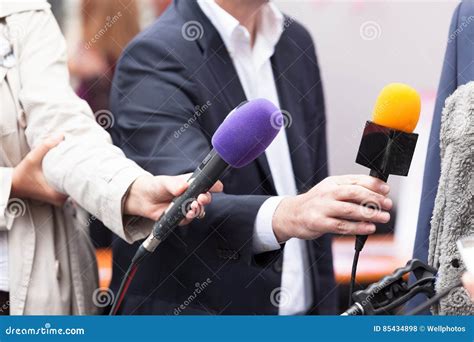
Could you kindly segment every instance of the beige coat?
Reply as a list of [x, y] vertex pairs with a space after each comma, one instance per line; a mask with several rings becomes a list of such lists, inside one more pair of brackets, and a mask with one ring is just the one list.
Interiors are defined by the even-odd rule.
[[[84, 209], [93, 214], [120, 236], [130, 242], [144, 237], [151, 230], [150, 222], [132, 229], [124, 226], [122, 211], [122, 200], [131, 183], [145, 172], [133, 162], [125, 158], [121, 150], [111, 144], [109, 135], [95, 121], [94, 116], [87, 104], [78, 98], [70, 87], [66, 61], [66, 44], [46, 1], [21, 2], [14, 0], [9, 1], [1, 0], [0, 5], [0, 38], [4, 48], [6, 40], [11, 45], [15, 63], [13, 67], [0, 67], [0, 230], [8, 230], [10, 306], [11, 314], [93, 314], [99, 310], [93, 297], [97, 295], [98, 279], [94, 250], [89, 240], [87, 216]], [[43, 162], [43, 167], [47, 180], [58, 190], [69, 195], [70, 199], [62, 209], [36, 201], [10, 198], [12, 168], [19, 163], [26, 154], [46, 137], [55, 133], [65, 133], [65, 141], [48, 153]]]

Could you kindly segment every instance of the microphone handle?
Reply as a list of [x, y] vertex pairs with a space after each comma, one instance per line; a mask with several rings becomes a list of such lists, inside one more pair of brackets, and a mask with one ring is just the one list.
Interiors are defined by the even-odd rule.
[[[362, 250], [368, 237], [367, 235], [357, 235], [356, 237], [356, 241], [355, 250], [359, 252]], [[371, 176], [379, 179], [385, 182], [388, 180], [388, 174], [384, 174], [372, 169], [369, 174]]]
[[371, 169], [369, 175], [373, 177], [377, 178], [385, 182], [387, 182], [389, 175], [387, 174], [380, 173], [379, 171]]
[[207, 192], [230, 166], [221, 158], [217, 152], [213, 149], [206, 157], [198, 168], [197, 168], [188, 181], [189, 185], [185, 193], [174, 199], [168, 208], [154, 225], [153, 230], [147, 239], [143, 242], [134, 258], [134, 261], [139, 261], [146, 255], [153, 252], [161, 242], [165, 240], [169, 235], [179, 224], [185, 217], [193, 201], [195, 201], [200, 194]]

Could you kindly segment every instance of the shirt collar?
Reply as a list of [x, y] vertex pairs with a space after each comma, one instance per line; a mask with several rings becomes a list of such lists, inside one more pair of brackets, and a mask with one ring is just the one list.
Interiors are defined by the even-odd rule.
[[[198, 0], [198, 4], [219, 33], [224, 43], [231, 54], [235, 51], [242, 40], [250, 41], [249, 31], [239, 23], [238, 20], [222, 8], [213, 0]], [[262, 57], [269, 58], [273, 54], [275, 46], [279, 40], [283, 31], [284, 16], [279, 10], [273, 2], [268, 2], [263, 5], [260, 11], [256, 36], [254, 44], [254, 50], [266, 51], [262, 54], [258, 54]]]
[[280, 38], [283, 32], [284, 19], [283, 15], [273, 2], [267, 2], [261, 9], [259, 24], [255, 45], [258, 43], [258, 39], [265, 42], [265, 44], [273, 50]]

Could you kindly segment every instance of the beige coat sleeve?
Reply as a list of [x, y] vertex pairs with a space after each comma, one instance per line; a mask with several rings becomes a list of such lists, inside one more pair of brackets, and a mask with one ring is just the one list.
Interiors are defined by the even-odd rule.
[[5, 230], [9, 230], [13, 223], [13, 218], [8, 212], [9, 208], [8, 208], [10, 197], [12, 182], [12, 168], [0, 167], [0, 231]]
[[86, 102], [77, 97], [70, 85], [67, 67], [66, 43], [50, 10], [21, 13], [16, 15], [15, 22], [22, 35], [18, 44], [18, 59], [20, 74], [21, 89], [19, 99], [24, 110], [26, 125], [25, 133], [30, 147], [34, 147], [50, 134], [65, 133], [65, 140], [47, 154], [43, 162], [44, 173], [48, 182], [59, 191], [67, 194], [89, 212], [98, 218], [110, 229], [129, 242], [145, 237], [151, 230], [151, 223], [132, 227], [125, 227], [122, 212], [123, 199], [131, 183], [139, 176], [147, 173], [134, 162], [126, 158], [119, 148], [111, 144], [111, 139], [108, 133], [96, 123], [94, 116]]

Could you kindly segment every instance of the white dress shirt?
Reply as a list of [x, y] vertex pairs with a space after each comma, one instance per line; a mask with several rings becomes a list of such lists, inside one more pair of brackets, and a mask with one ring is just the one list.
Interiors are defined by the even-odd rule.
[[[255, 40], [252, 48], [251, 43], [251, 38], [247, 29], [213, 0], [198, 0], [200, 7], [219, 33], [228, 51], [233, 62], [247, 99], [266, 98], [279, 107], [279, 101], [270, 59], [274, 52], [275, 47], [283, 31], [284, 17], [274, 4], [270, 2], [264, 4], [260, 9]], [[283, 196], [293, 196], [297, 194], [294, 174], [285, 130], [283, 128], [265, 152], [278, 196], [271, 198], [264, 202], [258, 212], [255, 224], [253, 246], [256, 253], [276, 250], [281, 248], [273, 232], [272, 223], [273, 215]], [[304, 275], [308, 269], [308, 258], [305, 241], [297, 239], [291, 239], [286, 243], [284, 251], [281, 288], [274, 290], [280, 293], [278, 297], [274, 291], [271, 302], [279, 306], [279, 315], [303, 314], [309, 309], [312, 302], [312, 297], [310, 277]]]

